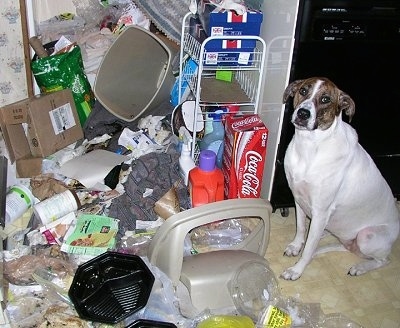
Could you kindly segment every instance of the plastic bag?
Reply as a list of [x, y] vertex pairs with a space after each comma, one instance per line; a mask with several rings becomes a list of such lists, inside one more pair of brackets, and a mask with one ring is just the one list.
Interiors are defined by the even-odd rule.
[[95, 102], [95, 98], [90, 84], [84, 72], [83, 62], [80, 48], [79, 46], [75, 46], [72, 51], [66, 53], [58, 54], [34, 60], [31, 63], [32, 72], [39, 87], [42, 93], [47, 93], [65, 89], [71, 89], [74, 99], [77, 111], [81, 125], [83, 126], [93, 107]]
[[197, 328], [228, 328], [232, 327], [239, 328], [254, 328], [255, 326], [253, 322], [250, 318], [246, 316], [234, 315], [213, 315], [208, 318], [204, 320], [197, 325]]
[[228, 249], [239, 244], [243, 241], [250, 235], [252, 228], [251, 226], [259, 222], [257, 218], [253, 221], [249, 218], [238, 218], [234, 219], [225, 219], [195, 228], [191, 232], [191, 239], [195, 253], [203, 253], [218, 249]]

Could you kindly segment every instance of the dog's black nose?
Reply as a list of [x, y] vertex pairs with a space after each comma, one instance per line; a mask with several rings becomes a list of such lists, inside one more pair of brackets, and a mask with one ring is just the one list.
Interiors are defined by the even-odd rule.
[[310, 111], [307, 109], [301, 108], [299, 109], [298, 109], [297, 113], [297, 117], [302, 120], [306, 120], [310, 118]]

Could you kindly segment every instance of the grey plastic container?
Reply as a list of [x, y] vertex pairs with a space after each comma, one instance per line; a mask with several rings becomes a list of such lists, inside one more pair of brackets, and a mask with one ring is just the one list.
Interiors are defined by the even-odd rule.
[[[257, 280], [257, 270], [260, 266], [268, 270], [268, 262], [264, 257], [268, 246], [270, 231], [270, 218], [272, 211], [272, 206], [268, 201], [260, 198], [245, 198], [241, 199], [231, 199], [210, 203], [183, 211], [168, 218], [157, 231], [149, 245], [148, 254], [149, 262], [157, 267], [169, 277], [174, 287], [178, 286], [180, 280], [188, 290], [192, 306], [200, 313], [207, 309], [218, 309], [235, 306], [235, 302], [242, 305], [243, 311], [252, 311], [240, 303], [244, 300], [250, 300], [241, 294], [244, 284], [240, 285], [243, 274], [249, 274], [253, 283]], [[190, 256], [184, 256], [184, 248], [185, 238], [192, 229], [207, 224], [231, 218], [258, 218], [259, 222], [247, 237], [239, 243], [224, 249], [206, 252]], [[264, 285], [257, 290], [262, 294]]]
[[107, 51], [100, 65], [94, 86], [94, 93], [97, 99], [110, 113], [123, 120], [130, 122], [140, 117], [147, 111], [156, 107], [169, 98], [175, 79], [172, 72], [172, 62], [173, 58], [172, 49], [155, 34], [138, 26], [130, 26], [125, 28]]

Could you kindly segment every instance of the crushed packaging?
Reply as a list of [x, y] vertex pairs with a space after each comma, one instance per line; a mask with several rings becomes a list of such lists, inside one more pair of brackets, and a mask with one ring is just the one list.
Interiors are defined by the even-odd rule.
[[47, 224], [40, 226], [39, 230], [45, 238], [48, 244], [52, 245], [55, 244], [61, 245], [64, 239], [64, 237], [70, 226], [76, 218], [74, 211], [66, 215], [61, 217], [58, 219]]

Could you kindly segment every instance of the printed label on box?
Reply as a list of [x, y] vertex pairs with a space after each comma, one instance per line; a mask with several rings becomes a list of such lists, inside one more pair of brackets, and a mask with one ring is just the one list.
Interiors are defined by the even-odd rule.
[[52, 125], [55, 135], [57, 135], [67, 130], [76, 125], [72, 110], [70, 103], [67, 103], [63, 105], [50, 111], [49, 112], [50, 117]]
[[206, 59], [205, 61], [206, 65], [217, 65], [218, 63], [218, 53], [216, 52], [207, 52], [206, 55]]
[[251, 54], [252, 53], [245, 52], [241, 52], [240, 54], [239, 52], [238, 63], [238, 64], [247, 65], [248, 65], [250, 60]]
[[211, 28], [211, 36], [223, 36], [224, 34], [224, 28], [220, 26], [214, 26], [212, 27]]

